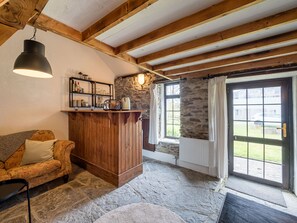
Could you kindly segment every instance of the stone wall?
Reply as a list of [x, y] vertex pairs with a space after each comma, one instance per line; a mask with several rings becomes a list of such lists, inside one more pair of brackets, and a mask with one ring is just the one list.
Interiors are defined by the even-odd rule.
[[137, 75], [129, 77], [120, 77], [115, 80], [115, 97], [118, 101], [119, 100], [124, 97], [129, 97], [131, 102], [131, 109], [141, 109], [145, 110], [142, 117], [145, 119], [149, 119], [150, 99], [150, 87], [151, 83], [155, 80], [156, 76], [152, 74], [148, 74], [146, 75], [145, 76], [145, 82], [142, 86], [139, 84], [137, 79]]
[[200, 78], [190, 78], [192, 79], [182, 80], [180, 83], [181, 93], [180, 91], [181, 105], [181, 136], [184, 137], [202, 139], [208, 139], [208, 80], [203, 80]]
[[[208, 81], [196, 78], [185, 80], [181, 80], [180, 84], [181, 90], [181, 137], [204, 139], [208, 139]], [[115, 80], [115, 91], [116, 99], [120, 100], [124, 96], [130, 97], [132, 109], [142, 109], [146, 110], [143, 115], [143, 119], [149, 119], [150, 97], [150, 86], [157, 77], [154, 75], [146, 75], [145, 80], [145, 84], [142, 86], [137, 83], [137, 76], [127, 77], [120, 77]], [[165, 140], [156, 145], [156, 151], [171, 154], [178, 157], [179, 153], [179, 143], [170, 143]]]

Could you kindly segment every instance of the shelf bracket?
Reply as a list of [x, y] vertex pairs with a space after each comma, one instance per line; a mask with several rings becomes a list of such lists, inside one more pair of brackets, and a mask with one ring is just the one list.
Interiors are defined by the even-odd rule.
[[131, 113], [129, 111], [128, 113], [124, 113], [124, 124], [127, 124], [127, 122], [129, 118]]
[[137, 123], [140, 119], [141, 121], [141, 112], [136, 112], [135, 115], [135, 123]]

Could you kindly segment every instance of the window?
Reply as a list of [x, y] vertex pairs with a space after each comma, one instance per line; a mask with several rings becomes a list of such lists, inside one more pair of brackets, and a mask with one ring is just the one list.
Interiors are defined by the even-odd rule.
[[176, 138], [180, 137], [180, 87], [179, 83], [172, 83], [168, 84], [165, 84], [164, 100], [165, 102], [165, 137], [168, 138]]

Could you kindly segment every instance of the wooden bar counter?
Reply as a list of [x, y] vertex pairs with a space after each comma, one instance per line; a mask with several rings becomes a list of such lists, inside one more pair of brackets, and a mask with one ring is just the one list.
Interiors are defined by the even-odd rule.
[[140, 121], [142, 110], [119, 111], [87, 110], [65, 110], [62, 112], [68, 112], [69, 130], [69, 139], [75, 142], [75, 148], [71, 155], [71, 160], [75, 163], [97, 176], [119, 187], [142, 173], [143, 169], [142, 164], [142, 121]]

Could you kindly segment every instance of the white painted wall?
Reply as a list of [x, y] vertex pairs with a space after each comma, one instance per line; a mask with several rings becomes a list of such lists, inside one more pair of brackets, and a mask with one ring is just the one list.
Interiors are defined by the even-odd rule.
[[68, 138], [68, 127], [67, 114], [60, 112], [60, 110], [66, 108], [68, 101], [68, 77], [74, 74], [75, 72], [80, 71], [89, 75], [95, 80], [104, 82], [113, 83], [116, 75], [110, 68], [114, 59], [116, 67], [121, 62], [123, 71], [127, 73], [131, 69], [133, 74], [135, 67], [113, 58], [109, 59], [107, 64], [104, 60], [105, 56], [100, 52], [52, 33], [39, 30], [37, 32], [37, 40], [45, 44], [46, 50], [46, 56], [50, 63], [52, 68], [54, 77], [51, 79], [42, 79], [27, 77], [15, 74], [12, 71], [14, 62], [17, 57], [23, 50], [23, 40], [31, 38], [33, 34], [33, 28], [29, 26], [14, 35], [0, 47], [0, 135], [26, 130], [37, 129], [48, 129], [53, 130], [57, 138]]

